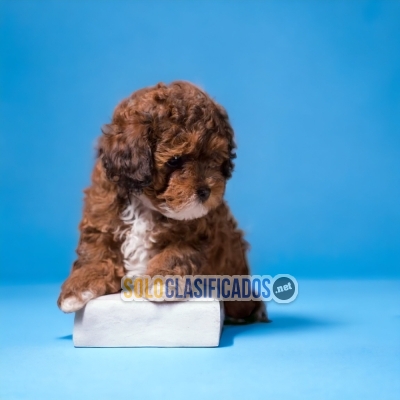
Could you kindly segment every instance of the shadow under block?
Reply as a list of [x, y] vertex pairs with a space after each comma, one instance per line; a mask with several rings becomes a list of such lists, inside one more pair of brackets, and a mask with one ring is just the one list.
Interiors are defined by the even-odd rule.
[[74, 347], [215, 347], [219, 345], [224, 317], [223, 303], [213, 299], [206, 298], [194, 301], [164, 302], [136, 301], [127, 302], [122, 300], [120, 293], [100, 297], [90, 301], [83, 309], [75, 313], [73, 336]]

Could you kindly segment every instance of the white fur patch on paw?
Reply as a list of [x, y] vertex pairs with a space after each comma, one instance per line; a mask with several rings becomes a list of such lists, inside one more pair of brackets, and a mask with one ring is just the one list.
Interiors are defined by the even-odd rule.
[[70, 313], [75, 312], [84, 307], [86, 303], [95, 297], [93, 293], [90, 291], [86, 291], [81, 294], [81, 296], [82, 300], [75, 296], [72, 296], [67, 298], [62, 301], [60, 307], [62, 311], [66, 313]]

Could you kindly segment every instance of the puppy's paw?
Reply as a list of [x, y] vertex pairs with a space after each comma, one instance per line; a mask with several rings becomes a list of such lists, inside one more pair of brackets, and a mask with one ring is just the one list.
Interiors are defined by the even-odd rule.
[[260, 301], [257, 308], [255, 310], [250, 317], [251, 319], [252, 317], [252, 322], [270, 322], [272, 321], [268, 319], [268, 316], [265, 304], [264, 302]]
[[224, 324], [227, 325], [242, 325], [248, 323], [245, 318], [237, 318], [231, 317], [227, 315], [226, 315], [224, 320]]
[[75, 295], [72, 295], [65, 297], [61, 294], [58, 300], [58, 305], [61, 310], [66, 313], [70, 313], [75, 312], [84, 307], [89, 301], [95, 297], [94, 293], [88, 290], [83, 292], [79, 296]]
[[261, 301], [251, 301], [245, 302], [243, 301], [235, 302], [225, 302], [225, 324], [229, 325], [233, 325], [248, 324], [258, 322], [271, 322], [268, 318], [265, 303]]
[[[154, 286], [154, 281], [149, 284], [147, 292], [151, 293], [151, 297], [147, 298], [147, 300], [158, 302], [161, 301], [165, 301], [167, 290], [171, 294], [167, 297], [171, 301], [187, 301], [193, 299], [193, 288], [191, 294], [189, 288], [186, 292], [186, 287], [185, 280], [180, 276], [172, 275], [167, 277], [173, 280], [168, 284], [164, 281], [161, 285], [157, 283]], [[156, 281], [158, 277], [159, 278], [165, 278], [165, 276], [158, 275], [158, 276], [153, 277]], [[159, 296], [160, 293], [164, 294], [164, 296], [160, 297]]]

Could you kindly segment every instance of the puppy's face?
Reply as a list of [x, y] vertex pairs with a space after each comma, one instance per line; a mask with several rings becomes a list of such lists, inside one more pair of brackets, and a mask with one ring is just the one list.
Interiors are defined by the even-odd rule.
[[233, 166], [232, 162], [234, 145], [233, 140], [233, 132], [224, 109], [218, 105], [197, 87], [185, 82], [177, 82], [167, 86], [160, 84], [152, 88], [141, 90], [122, 102], [115, 111], [112, 124], [105, 127], [99, 150], [109, 179], [115, 182], [121, 191], [127, 195], [133, 194], [140, 197], [144, 204], [170, 218], [181, 220], [200, 218], [219, 205], [224, 195], [226, 180], [230, 177]]
[[226, 179], [228, 178], [230, 157], [229, 148], [229, 141], [224, 137], [216, 135], [204, 129], [187, 131], [181, 126], [182, 130], [174, 135], [163, 132], [154, 152], [154, 158], [153, 177], [151, 185], [144, 189], [143, 193], [160, 212], [168, 217], [176, 219], [192, 219], [204, 216], [207, 212], [220, 204], [224, 195]]

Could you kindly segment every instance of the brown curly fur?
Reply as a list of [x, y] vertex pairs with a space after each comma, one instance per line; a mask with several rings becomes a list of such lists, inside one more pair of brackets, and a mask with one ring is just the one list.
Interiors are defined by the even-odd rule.
[[[63, 301], [74, 296], [81, 301], [80, 308], [89, 300], [83, 297], [84, 291], [90, 291], [95, 297], [120, 291], [120, 280], [126, 274], [121, 246], [124, 238], [119, 235], [124, 228], [121, 214], [133, 196], [141, 200], [151, 210], [154, 222], [152, 256], [147, 265], [146, 274], [153, 276], [173, 274], [184, 275], [194, 274], [213, 275], [246, 275], [250, 273], [246, 257], [247, 245], [223, 197], [227, 178], [231, 177], [235, 147], [232, 130], [225, 110], [200, 89], [188, 82], [174, 82], [169, 85], [161, 84], [137, 91], [118, 105], [114, 113], [111, 124], [105, 126], [99, 140], [98, 155], [92, 176], [92, 185], [86, 189], [83, 217], [79, 227], [81, 234], [77, 251], [78, 257], [74, 263], [70, 275], [63, 285], [58, 304], [61, 308]], [[262, 302], [225, 302], [226, 315], [241, 320], [267, 320]], [[190, 199], [205, 214], [193, 219], [181, 219], [179, 212], [185, 209]], [[210, 197], [199, 201], [197, 196], [201, 188], [208, 188]], [[178, 167], [172, 167], [167, 163], [174, 157], [180, 157]]]

